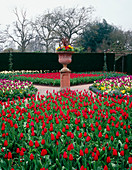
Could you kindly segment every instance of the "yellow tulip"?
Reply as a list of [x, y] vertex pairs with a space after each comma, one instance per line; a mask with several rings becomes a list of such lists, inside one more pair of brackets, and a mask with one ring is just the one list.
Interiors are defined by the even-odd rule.
[[125, 90], [121, 90], [121, 91], [124, 95], [125, 91]]
[[105, 90], [105, 87], [101, 87], [101, 90]]

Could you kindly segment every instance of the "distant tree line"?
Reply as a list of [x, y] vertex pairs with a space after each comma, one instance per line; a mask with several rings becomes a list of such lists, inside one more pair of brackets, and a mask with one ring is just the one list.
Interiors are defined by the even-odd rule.
[[[17, 7], [14, 11], [16, 17], [16, 21], [14, 21], [12, 25], [8, 25], [4, 31], [0, 30], [0, 50], [1, 52], [5, 50], [5, 52], [14, 50], [10, 49], [16, 49], [15, 51], [26, 52], [24, 51], [35, 52], [55, 52], [56, 47], [58, 46], [62, 37], [66, 37], [70, 40], [70, 44], [75, 47], [76, 52], [113, 52], [128, 51], [132, 51], [132, 31], [128, 30], [129, 31], [124, 31], [120, 28], [113, 25], [108, 24], [104, 18], [102, 22], [96, 20], [92, 21], [92, 15], [94, 10], [92, 7], [84, 8], [86, 7], [78, 8], [70, 8], [66, 9], [59, 7], [50, 11], [48, 10], [41, 14], [33, 20], [27, 18], [27, 10], [18, 11]], [[17, 45], [17, 49], [16, 48]]]

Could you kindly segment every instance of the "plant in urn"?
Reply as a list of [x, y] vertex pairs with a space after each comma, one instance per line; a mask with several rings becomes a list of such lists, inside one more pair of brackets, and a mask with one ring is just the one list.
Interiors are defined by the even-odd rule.
[[72, 59], [72, 55], [74, 52], [74, 50], [72, 46], [67, 44], [69, 44], [69, 39], [67, 38], [63, 38], [61, 44], [60, 42], [60, 46], [56, 49], [58, 55], [58, 59], [59, 63], [60, 63], [64, 66], [63, 67], [60, 71], [61, 75], [60, 76], [60, 83], [61, 89], [71, 88], [70, 87], [70, 75], [71, 69], [70, 71], [67, 67], [67, 65], [71, 63]]
[[[74, 52], [73, 47], [71, 45], [67, 45], [69, 44], [69, 42], [68, 38], [64, 38], [62, 39], [62, 43], [61, 43], [60, 42], [60, 46], [56, 49], [58, 54], [59, 59], [58, 57], [59, 64], [60, 62], [63, 66], [64, 67], [60, 70], [64, 72], [66, 71], [71, 72], [67, 67], [67, 65], [71, 63], [72, 59], [72, 55]], [[61, 47], [61, 44], [63, 45]]]

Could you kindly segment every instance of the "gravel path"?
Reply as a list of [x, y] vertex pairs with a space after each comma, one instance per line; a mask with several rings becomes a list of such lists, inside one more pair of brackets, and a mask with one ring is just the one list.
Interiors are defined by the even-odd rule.
[[[56, 92], [60, 90], [60, 87], [49, 86], [39, 85], [35, 85], [33, 86], [37, 88], [40, 95], [45, 95], [47, 90], [49, 90], [47, 91], [52, 93], [54, 90]], [[71, 86], [70, 89], [73, 90], [84, 91], [84, 90], [88, 91], [89, 90], [89, 86], [93, 85], [91, 84], [83, 84], [85, 85], [81, 85]]]

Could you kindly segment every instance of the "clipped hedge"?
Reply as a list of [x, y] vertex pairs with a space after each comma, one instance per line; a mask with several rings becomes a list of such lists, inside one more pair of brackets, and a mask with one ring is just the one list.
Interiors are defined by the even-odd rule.
[[[58, 61], [58, 54], [54, 53], [12, 53], [12, 57], [13, 67], [12, 65], [13, 70], [49, 70], [50, 72], [54, 70], [59, 70], [63, 67], [62, 66]], [[72, 57], [72, 63], [71, 63], [67, 66], [73, 71], [71, 72], [76, 72], [95, 71], [101, 71], [103, 70], [104, 62], [104, 53], [74, 53]], [[9, 70], [9, 57], [10, 53], [0, 53], [0, 69], [1, 71], [5, 70]], [[106, 62], [107, 62], [108, 71], [113, 71], [114, 59], [114, 54], [106, 54], [107, 58]]]

